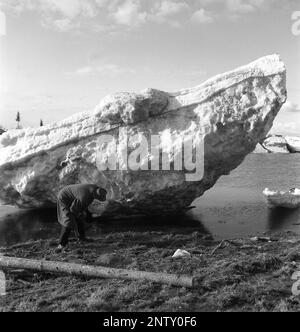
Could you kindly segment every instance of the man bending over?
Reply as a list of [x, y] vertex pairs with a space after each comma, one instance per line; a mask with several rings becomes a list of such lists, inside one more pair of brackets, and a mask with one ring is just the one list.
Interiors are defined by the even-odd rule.
[[84, 242], [88, 241], [85, 236], [84, 221], [91, 222], [92, 218], [88, 208], [94, 200], [98, 200], [102, 202], [106, 201], [107, 191], [95, 185], [89, 184], [79, 184], [77, 185], [71, 185], [64, 188], [59, 192], [57, 202], [57, 212], [58, 220], [62, 227], [59, 244], [57, 251], [63, 251], [66, 246], [67, 246], [72, 228], [75, 232], [76, 236], [80, 242]]

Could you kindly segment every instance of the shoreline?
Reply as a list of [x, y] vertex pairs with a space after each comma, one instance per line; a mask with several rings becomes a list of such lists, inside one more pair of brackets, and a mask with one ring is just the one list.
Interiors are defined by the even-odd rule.
[[[300, 311], [300, 297], [293, 296], [292, 291], [293, 284], [292, 275], [300, 269], [300, 237], [294, 233], [288, 232], [270, 235], [270, 243], [266, 238], [250, 239], [232, 239], [222, 242], [214, 240], [211, 236], [197, 232], [186, 234], [179, 234], [165, 231], [161, 232], [125, 232], [102, 234], [94, 243], [83, 245], [76, 245], [73, 241], [64, 255], [54, 253], [57, 241], [51, 240], [30, 242], [0, 249], [0, 253], [8, 256], [25, 258], [40, 259], [152, 272], [184, 274], [201, 278], [201, 285], [194, 289], [181, 288], [147, 282], [95, 279], [84, 279], [46, 274], [37, 274], [31, 273], [7, 274], [7, 296], [0, 298], [0, 311], [127, 311], [180, 312], [191, 311], [195, 312], [210, 311]], [[177, 249], [184, 249], [192, 254], [191, 258], [172, 259], [172, 256]]]

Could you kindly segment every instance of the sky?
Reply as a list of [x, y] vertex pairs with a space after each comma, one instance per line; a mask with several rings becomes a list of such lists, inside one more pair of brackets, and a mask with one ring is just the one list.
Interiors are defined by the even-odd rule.
[[300, 0], [0, 0], [0, 125], [9, 128], [16, 128], [16, 112], [21, 111], [22, 127], [38, 127], [41, 119], [47, 124], [67, 117], [78, 112], [93, 109], [105, 95], [122, 91], [138, 91], [150, 87], [170, 92], [198, 85], [214, 75], [231, 70], [266, 55], [279, 53], [286, 64], [288, 72], [288, 101], [277, 118], [272, 131], [277, 134], [300, 136], [300, 35], [292, 34], [293, 19], [298, 18], [293, 13], [300, 10]]

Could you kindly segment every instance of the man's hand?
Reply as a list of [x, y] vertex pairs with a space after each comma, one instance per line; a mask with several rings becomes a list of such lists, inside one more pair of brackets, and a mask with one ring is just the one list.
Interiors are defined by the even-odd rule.
[[61, 244], [55, 249], [55, 253], [59, 254], [60, 253], [64, 253], [66, 250], [67, 246], [62, 246]]
[[86, 223], [90, 224], [94, 222], [93, 217], [93, 215], [88, 211], [86, 211], [85, 214], [85, 219]]

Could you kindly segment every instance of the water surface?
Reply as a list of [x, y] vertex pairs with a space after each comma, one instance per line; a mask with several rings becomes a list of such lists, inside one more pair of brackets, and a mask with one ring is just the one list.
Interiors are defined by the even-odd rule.
[[295, 231], [300, 233], [300, 209], [293, 210], [281, 209], [270, 209], [266, 203], [262, 191], [266, 188], [282, 190], [287, 190], [296, 187], [300, 188], [300, 154], [253, 154], [248, 156], [244, 163], [229, 176], [225, 176], [219, 179], [217, 185], [210, 190], [202, 197], [195, 202], [196, 208], [192, 214], [213, 234], [220, 237], [232, 237], [247, 236], [271, 231], [275, 232], [279, 231], [290, 230]]
[[[229, 176], [222, 177], [215, 186], [202, 197], [193, 202], [196, 208], [187, 215], [161, 219], [159, 218], [152, 219], [112, 221], [104, 224], [94, 225], [89, 229], [88, 234], [94, 236], [100, 232], [123, 231], [164, 231], [189, 232], [198, 231], [210, 234], [218, 238], [226, 238], [245, 237], [262, 234], [267, 231], [275, 232], [289, 230], [300, 233], [300, 210], [270, 209], [267, 205], [262, 193], [265, 188], [285, 190], [295, 187], [300, 188], [300, 154], [289, 155], [271, 154], [253, 154], [248, 156], [244, 163]], [[56, 221], [56, 210], [21, 211], [8, 207], [0, 207], [0, 246], [32, 240], [51, 238], [58, 236], [60, 228]]]

